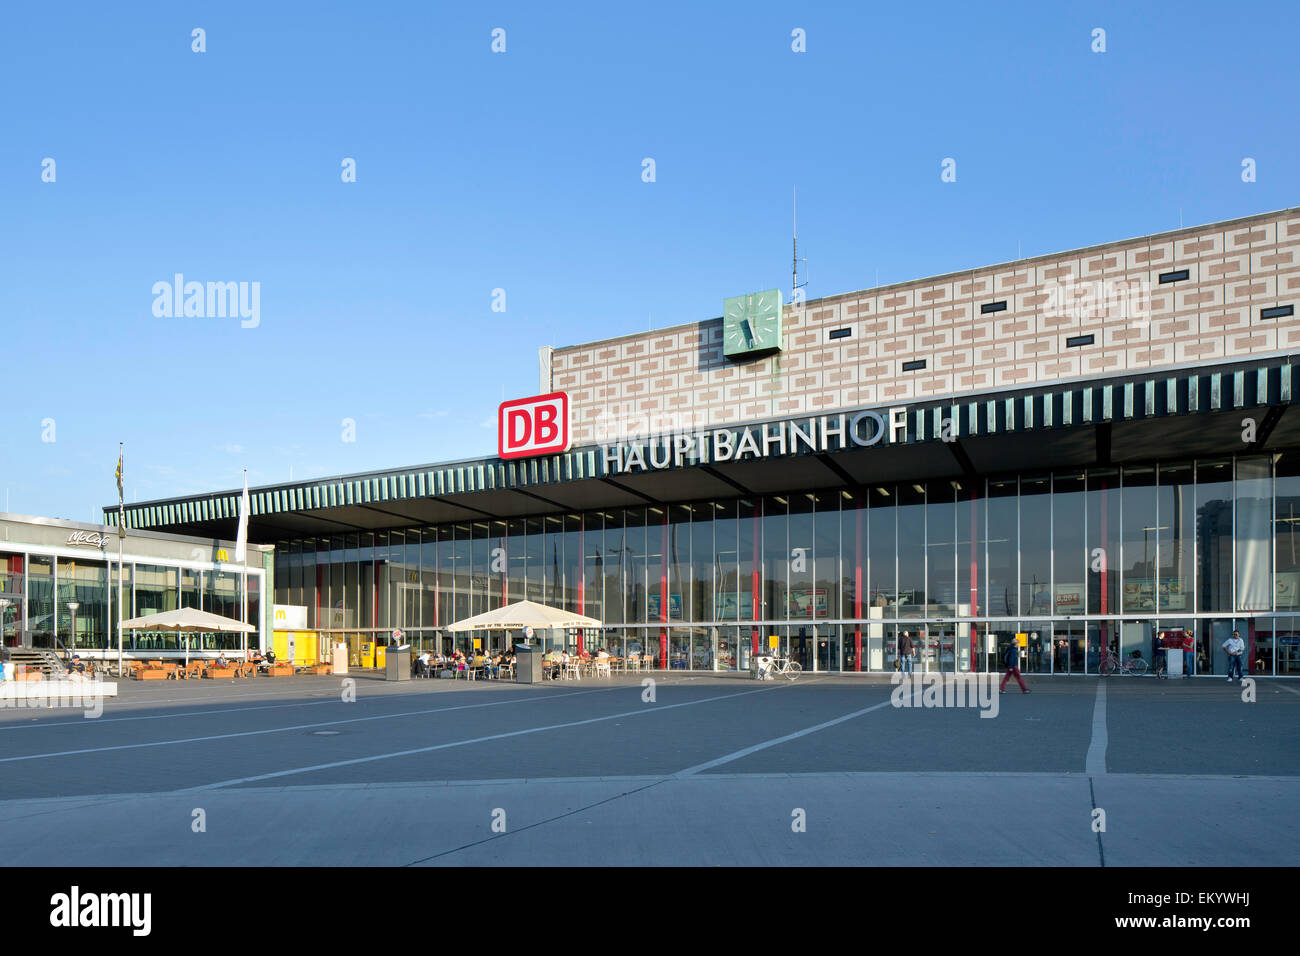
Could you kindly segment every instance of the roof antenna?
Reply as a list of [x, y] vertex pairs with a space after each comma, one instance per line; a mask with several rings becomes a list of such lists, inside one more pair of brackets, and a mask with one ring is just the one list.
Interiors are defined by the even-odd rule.
[[[807, 287], [808, 283], [807, 270], [807, 258], [799, 259], [797, 247], [797, 185], [793, 194], [793, 236], [792, 259], [792, 287], [791, 304], [802, 303], [804, 297], [800, 294], [799, 290]], [[804, 262], [804, 282], [799, 282], [799, 262]]]

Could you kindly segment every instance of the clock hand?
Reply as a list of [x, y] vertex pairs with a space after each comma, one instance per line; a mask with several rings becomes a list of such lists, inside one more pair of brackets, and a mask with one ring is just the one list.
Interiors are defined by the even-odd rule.
[[753, 347], [755, 338], [749, 318], [742, 321], [742, 327], [744, 330], [750, 346]]

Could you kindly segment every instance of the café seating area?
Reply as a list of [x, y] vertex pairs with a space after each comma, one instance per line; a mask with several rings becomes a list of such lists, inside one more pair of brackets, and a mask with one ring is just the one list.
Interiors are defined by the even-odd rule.
[[303, 673], [316, 674], [332, 674], [332, 667], [329, 663], [306, 662], [300, 664], [293, 662], [270, 662], [259, 657], [254, 657], [245, 661], [229, 660], [222, 667], [219, 661], [207, 659], [192, 660], [187, 664], [180, 661], [154, 660], [137, 660], [128, 662], [131, 677], [138, 680], [236, 679], [251, 678], [260, 675], [274, 677], [292, 676]]

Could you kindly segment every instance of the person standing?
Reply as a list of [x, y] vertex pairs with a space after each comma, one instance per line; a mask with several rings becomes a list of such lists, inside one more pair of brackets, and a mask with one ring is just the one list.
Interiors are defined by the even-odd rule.
[[913, 673], [913, 642], [909, 631], [905, 630], [902, 635], [899, 641], [899, 651], [901, 672], [908, 674]]
[[1006, 684], [1009, 678], [1014, 676], [1021, 688], [1023, 693], [1030, 693], [1020, 674], [1019, 663], [1019, 641], [1014, 636], [1007, 650], [1005, 658], [1007, 669], [1003, 676], [1000, 687], [1000, 692], [1005, 693]]
[[1228, 672], [1227, 681], [1232, 681], [1234, 670], [1240, 683], [1243, 679], [1242, 668], [1242, 656], [1245, 646], [1238, 631], [1234, 630], [1230, 638], [1225, 641], [1222, 645], [1228, 656]]

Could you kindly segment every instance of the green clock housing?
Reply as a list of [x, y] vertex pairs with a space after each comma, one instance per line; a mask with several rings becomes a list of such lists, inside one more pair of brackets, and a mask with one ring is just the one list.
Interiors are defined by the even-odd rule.
[[783, 307], [782, 294], [778, 288], [766, 291], [724, 299], [723, 332], [724, 356], [735, 359], [746, 358], [783, 349], [782, 323]]

